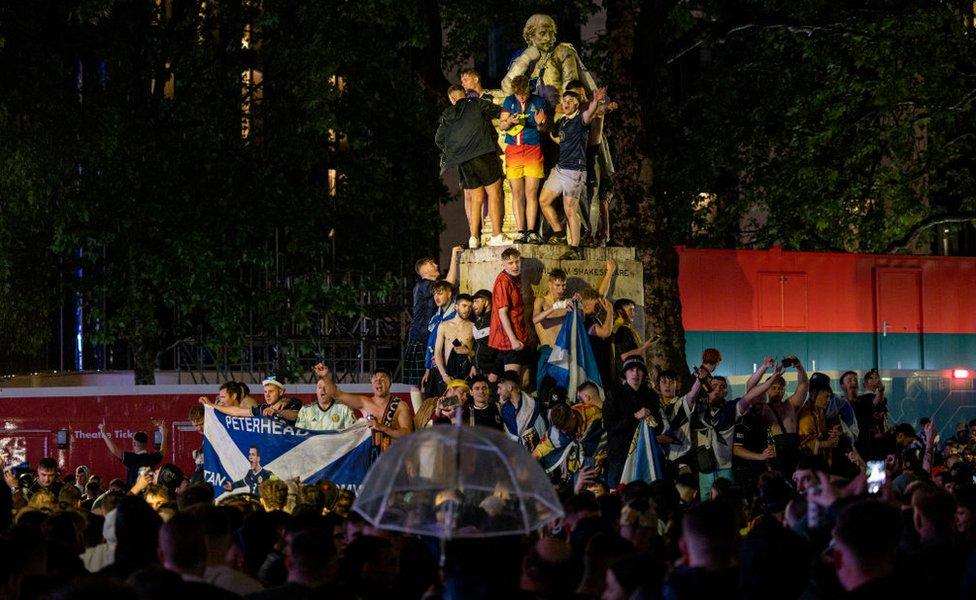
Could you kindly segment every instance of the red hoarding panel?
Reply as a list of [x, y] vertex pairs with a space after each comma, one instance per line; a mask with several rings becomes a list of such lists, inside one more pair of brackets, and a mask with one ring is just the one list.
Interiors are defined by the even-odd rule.
[[[897, 269], [914, 269], [920, 272], [922, 324], [926, 333], [976, 333], [976, 259], [955, 257], [903, 256], [748, 250], [705, 250], [678, 247], [680, 266], [679, 275], [684, 325], [688, 331], [775, 331], [775, 283], [767, 276], [792, 273], [805, 275], [806, 304], [784, 300], [780, 306], [782, 329], [794, 331], [872, 333], [876, 331], [875, 271], [880, 268]], [[798, 286], [786, 294], [790, 298], [803, 297]]]

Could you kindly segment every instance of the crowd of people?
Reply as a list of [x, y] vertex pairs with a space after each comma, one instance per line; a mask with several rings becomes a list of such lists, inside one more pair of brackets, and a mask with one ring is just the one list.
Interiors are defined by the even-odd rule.
[[[470, 233], [468, 247], [473, 249], [481, 246], [482, 214], [486, 198], [491, 227], [490, 246], [505, 246], [513, 243], [562, 244], [570, 246], [570, 255], [576, 255], [581, 245], [605, 245], [609, 239], [609, 210], [610, 200], [608, 156], [601, 149], [603, 145], [603, 116], [615, 106], [607, 101], [605, 88], [590, 89], [579, 79], [567, 81], [557, 100], [541, 95], [526, 74], [515, 75], [510, 82], [511, 94], [497, 100], [482, 87], [478, 71], [468, 68], [461, 72], [459, 85], [451, 85], [447, 94], [451, 104], [441, 116], [434, 140], [442, 154], [441, 171], [457, 168], [464, 195], [464, 205]], [[507, 180], [512, 194], [512, 209], [517, 231], [515, 239], [510, 239], [503, 234], [504, 208], [503, 179]], [[499, 157], [499, 131], [504, 134], [504, 170]], [[543, 238], [538, 218], [540, 211], [551, 234]]]
[[[548, 290], [529, 307], [522, 303], [519, 254], [510, 247], [493, 289], [458, 295], [450, 274], [441, 281], [434, 261], [419, 262], [415, 315], [423, 336], [406, 376], [425, 389], [419, 408], [391, 393], [392, 375], [382, 370], [372, 373], [370, 394], [352, 394], [338, 387], [326, 365], [315, 365], [316, 400], [306, 405], [286, 394], [285, 384], [272, 377], [263, 382], [263, 398], [253, 398], [245, 384], [225, 382], [214, 401], [203, 397], [188, 417], [202, 432], [205, 405], [230, 416], [278, 419], [308, 430], [342, 430], [362, 418], [372, 430], [376, 456], [416, 429], [447, 424], [498, 428], [542, 462], [562, 502], [565, 517], [525, 536], [450, 541], [442, 566], [436, 540], [378, 529], [350, 510], [356, 494], [325, 480], [313, 484], [278, 479], [263, 469], [258, 447], [247, 452], [252, 467], [242, 479], [216, 488], [202, 478], [202, 452], [194, 451], [198, 469], [188, 474], [169, 462], [165, 423], [155, 423], [159, 441], [140, 431], [125, 450], [104, 434], [107, 449], [123, 463], [128, 478], [107, 480], [82, 466], [65, 473], [53, 458], [42, 458], [33, 470], [6, 469], [0, 499], [0, 598], [86, 598], [114, 594], [122, 598], [224, 597], [451, 598], [759, 598], [976, 597], [976, 421], [961, 424], [949, 439], [939, 439], [934, 422], [889, 424], [885, 386], [877, 371], [843, 373], [837, 391], [826, 373], [808, 374], [797, 356], [763, 359], [738, 398], [730, 399], [718, 349], [707, 349], [687, 382], [677, 371], [649, 369], [643, 357], [649, 346], [634, 326], [634, 302], [606, 297], [616, 268], [611, 260], [598, 287], [566, 299], [564, 272], [550, 271]], [[597, 371], [573, 391], [559, 386], [546, 364], [568, 311], [580, 310]], [[469, 523], [487, 518], [466, 512]]]

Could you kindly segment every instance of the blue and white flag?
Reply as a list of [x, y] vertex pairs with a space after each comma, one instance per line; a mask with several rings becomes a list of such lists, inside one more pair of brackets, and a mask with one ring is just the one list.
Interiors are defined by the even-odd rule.
[[341, 431], [311, 431], [295, 427], [284, 422], [263, 417], [233, 417], [216, 411], [211, 407], [205, 407], [204, 428], [204, 479], [213, 486], [218, 497], [224, 493], [248, 491], [255, 493], [262, 480], [274, 478], [285, 480], [297, 477], [303, 482], [311, 483], [326, 479], [342, 487], [360, 486], [369, 467], [372, 432], [363, 422]]
[[589, 342], [582, 316], [582, 310], [574, 301], [572, 309], [567, 312], [548, 361], [543, 368], [543, 372], [554, 380], [558, 386], [563, 387], [572, 400], [578, 386], [588, 380], [592, 382], [598, 387], [601, 398], [603, 397], [603, 386], [594, 354]]
[[843, 432], [848, 438], [852, 442], [856, 441], [859, 433], [859, 428], [853, 407], [847, 398], [832, 394], [826, 409], [826, 419], [839, 418], [841, 423]]
[[657, 441], [655, 433], [648, 419], [643, 419], [639, 424], [623, 467], [620, 483], [624, 484], [639, 480], [649, 483], [663, 477], [663, 452]]

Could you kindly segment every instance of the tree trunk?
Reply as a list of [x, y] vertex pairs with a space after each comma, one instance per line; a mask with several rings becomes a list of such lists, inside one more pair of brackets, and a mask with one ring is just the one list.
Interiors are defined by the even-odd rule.
[[655, 48], [655, 32], [663, 24], [668, 9], [663, 2], [638, 2], [634, 0], [605, 0], [611, 60], [608, 95], [620, 106], [609, 118], [611, 142], [616, 158], [614, 184], [616, 201], [611, 214], [614, 242], [637, 248], [637, 256], [643, 266], [645, 325], [647, 338], [660, 337], [651, 347], [649, 358], [655, 372], [665, 369], [675, 370], [683, 379], [688, 374], [678, 281], [678, 258], [666, 225], [666, 209], [655, 197], [652, 152], [648, 127], [654, 79], [659, 70], [658, 53]]
[[140, 340], [130, 340], [132, 354], [133, 366], [135, 381], [135, 385], [151, 385], [155, 384], [156, 353], [153, 345], [146, 345]]

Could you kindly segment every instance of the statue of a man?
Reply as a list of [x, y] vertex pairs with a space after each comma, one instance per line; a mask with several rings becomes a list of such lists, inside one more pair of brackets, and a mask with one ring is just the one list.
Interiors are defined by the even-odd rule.
[[[528, 19], [523, 30], [523, 37], [528, 46], [512, 63], [501, 83], [502, 90], [507, 95], [512, 93], [512, 80], [520, 75], [528, 75], [532, 92], [544, 98], [552, 115], [561, 111], [560, 99], [568, 84], [577, 81], [583, 84], [582, 96], [589, 96], [598, 88], [593, 76], [587, 71], [575, 49], [568, 43], [556, 44], [556, 23], [549, 15], [535, 14]], [[597, 244], [605, 244], [609, 238], [609, 205], [612, 194], [610, 182], [614, 172], [613, 162], [603, 129], [602, 114], [590, 126], [587, 150], [587, 200], [580, 203], [586, 227]]]
[[511, 84], [514, 77], [523, 74], [529, 77], [534, 93], [544, 98], [552, 109], [556, 109], [566, 84], [574, 80], [581, 80], [590, 91], [596, 88], [593, 78], [584, 68], [575, 49], [568, 43], [556, 44], [556, 23], [549, 15], [537, 14], [528, 18], [523, 31], [523, 36], [528, 46], [513, 62], [501, 83], [501, 87], [505, 94], [512, 94]]

